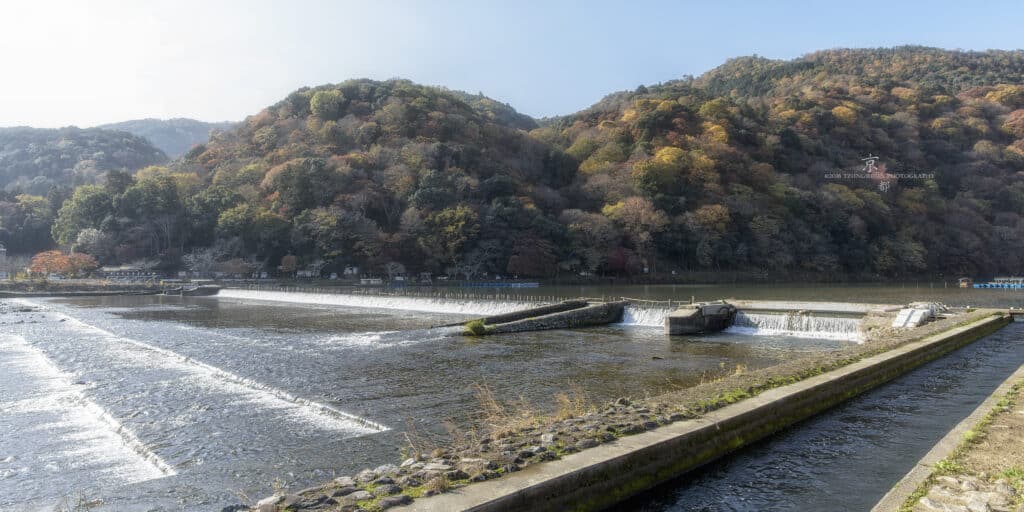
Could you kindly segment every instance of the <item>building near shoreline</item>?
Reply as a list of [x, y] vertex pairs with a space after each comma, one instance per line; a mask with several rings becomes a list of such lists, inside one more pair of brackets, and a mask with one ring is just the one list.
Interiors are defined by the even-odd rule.
[[115, 278], [142, 279], [159, 277], [159, 273], [151, 269], [146, 269], [133, 265], [122, 265], [118, 266], [105, 266], [100, 269], [102, 276], [106, 278]]

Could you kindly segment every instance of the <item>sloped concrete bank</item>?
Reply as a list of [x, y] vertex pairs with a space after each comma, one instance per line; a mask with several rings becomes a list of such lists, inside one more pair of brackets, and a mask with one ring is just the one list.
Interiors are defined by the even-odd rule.
[[486, 334], [508, 333], [545, 330], [574, 328], [604, 325], [620, 321], [623, 315], [626, 302], [611, 302], [591, 305], [575, 309], [500, 323], [494, 325], [486, 324]]
[[569, 300], [553, 304], [509, 313], [490, 316], [482, 319], [486, 325], [505, 323], [556, 313], [579, 309], [588, 306], [588, 302], [584, 300]]
[[1000, 329], [1012, 320], [1005, 312], [993, 311], [993, 315], [925, 338], [796, 383], [766, 391], [757, 396], [706, 414], [700, 418], [676, 422], [650, 431], [630, 436], [549, 462], [529, 466], [522, 470], [497, 479], [480, 482], [442, 494], [417, 500], [401, 510], [446, 511], [518, 511], [600, 510], [687, 472], [715, 459], [809, 417]]
[[[872, 509], [871, 512], [896, 512], [905, 506], [906, 502], [933, 474], [938, 468], [940, 462], [954, 455], [965, 441], [968, 435], [976, 436], [986, 416], [996, 411], [999, 403], [1011, 395], [1016, 387], [1024, 386], [1024, 366], [1022, 366], [1002, 382], [975, 410], [952, 429], [927, 453], [915, 465]], [[968, 489], [964, 486], [959, 486], [953, 491], [957, 494]], [[975, 487], [983, 483], [977, 480]]]
[[[507, 313], [489, 316], [476, 319], [488, 325], [492, 324], [509, 322], [547, 314], [567, 311], [582, 308], [587, 306], [588, 302], [584, 300], [568, 300], [560, 302]], [[432, 326], [436, 328], [443, 327], [451, 327], [465, 325], [467, 321], [461, 321], [457, 322]]]

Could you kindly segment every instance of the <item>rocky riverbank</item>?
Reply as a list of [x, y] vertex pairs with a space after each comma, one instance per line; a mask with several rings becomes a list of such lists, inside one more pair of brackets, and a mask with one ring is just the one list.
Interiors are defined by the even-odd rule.
[[410, 503], [415, 498], [432, 495], [476, 482], [500, 477], [504, 474], [518, 471], [529, 465], [551, 460], [614, 440], [622, 436], [646, 431], [668, 423], [697, 415], [670, 411], [663, 405], [654, 409], [622, 398], [598, 411], [553, 422], [545, 422], [513, 432], [504, 432], [499, 435], [478, 437], [457, 447], [437, 448], [429, 454], [416, 454], [397, 465], [385, 465], [363, 471], [353, 476], [340, 477], [326, 484], [288, 494], [272, 496], [259, 502], [254, 510], [269, 512], [280, 510], [337, 510], [349, 512], [382, 510]]
[[1024, 391], [1024, 381], [1017, 383], [975, 427], [967, 432], [960, 446], [948, 457], [935, 465], [933, 474], [903, 506], [902, 511], [923, 512], [1024, 512], [1024, 403], [1021, 396]]
[[444, 446], [427, 450], [414, 442], [409, 448], [412, 455], [398, 465], [386, 465], [351, 476], [338, 478], [323, 485], [291, 493], [281, 493], [261, 501], [252, 509], [262, 512], [282, 510], [314, 510], [369, 511], [382, 510], [409, 503], [414, 499], [501, 476], [523, 468], [677, 421], [699, 417], [705, 413], [759, 394], [764, 391], [811, 377], [908, 343], [990, 315], [993, 311], [974, 311], [938, 321], [910, 331], [868, 337], [869, 342], [830, 352], [818, 353], [749, 373], [742, 368], [726, 369], [721, 374], [709, 376], [699, 385], [641, 400], [622, 398], [602, 406], [594, 406], [576, 396], [562, 395], [557, 413], [544, 415], [518, 409], [508, 404], [499, 404], [486, 397], [482, 400], [483, 418], [478, 418], [475, 427], [466, 429]]
[[991, 482], [987, 479], [969, 475], [958, 475], [956, 476], [941, 476], [937, 477], [925, 496], [920, 498], [911, 510], [915, 512], [1007, 512], [1024, 511], [1024, 506], [1017, 506], [1018, 492], [1005, 477]]

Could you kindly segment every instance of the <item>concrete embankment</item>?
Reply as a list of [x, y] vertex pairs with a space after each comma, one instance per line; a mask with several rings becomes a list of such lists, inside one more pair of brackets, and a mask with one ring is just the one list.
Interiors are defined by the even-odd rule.
[[[555, 313], [582, 308], [587, 306], [588, 302], [584, 300], [568, 300], [560, 302], [516, 311], [508, 313], [488, 316], [477, 319], [486, 325], [490, 325], [509, 322]], [[434, 326], [435, 327], [450, 327], [463, 325], [467, 322], [462, 321], [453, 323]]]
[[667, 481], [881, 384], [999, 329], [1011, 320], [1003, 311], [990, 316], [901, 346], [797, 383], [769, 390], [754, 397], [709, 413], [697, 419], [681, 421], [566, 456], [557, 460], [529, 466], [521, 471], [497, 479], [481, 482], [440, 495], [417, 500], [404, 510], [446, 511], [461, 510], [484, 511], [516, 511], [601, 510], [640, 492]]
[[487, 333], [507, 333], [531, 331], [575, 328], [610, 324], [621, 320], [626, 302], [610, 302], [590, 305], [566, 311], [558, 312], [491, 325], [487, 324]]
[[914, 466], [871, 510], [871, 512], [898, 512], [907, 500], [934, 472], [937, 464], [955, 453], [967, 434], [975, 428], [1018, 383], [1024, 382], [1024, 365], [1001, 383], [974, 411], [952, 429], [928, 452]]
[[582, 300], [572, 300], [504, 314], [490, 316], [464, 323], [441, 326], [466, 325], [466, 330], [463, 334], [476, 336], [494, 334], [559, 329], [564, 329], [604, 325], [621, 321], [626, 302], [589, 303]]

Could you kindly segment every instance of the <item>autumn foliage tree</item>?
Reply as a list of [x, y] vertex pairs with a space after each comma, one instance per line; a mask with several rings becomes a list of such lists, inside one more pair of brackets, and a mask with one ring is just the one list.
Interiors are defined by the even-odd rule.
[[98, 264], [92, 256], [80, 253], [65, 254], [56, 250], [36, 254], [30, 261], [29, 270], [31, 274], [46, 276], [54, 273], [68, 277], [78, 277], [97, 268]]

